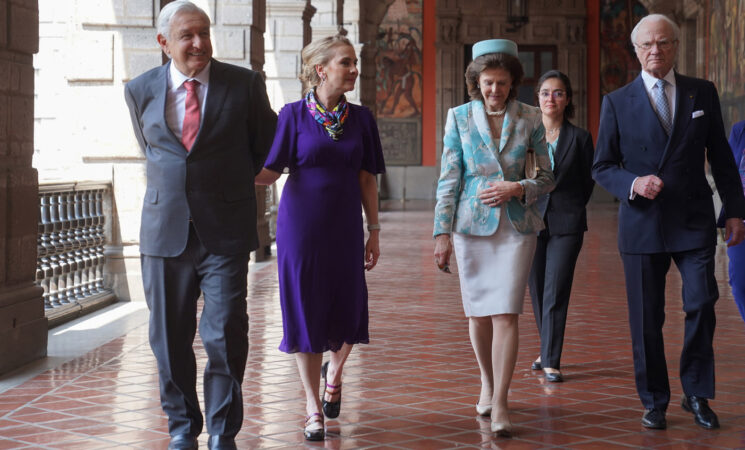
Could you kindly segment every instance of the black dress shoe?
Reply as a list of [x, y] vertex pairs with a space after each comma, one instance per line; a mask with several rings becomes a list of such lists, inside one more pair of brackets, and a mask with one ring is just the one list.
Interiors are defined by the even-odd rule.
[[208, 449], [213, 450], [237, 450], [234, 438], [225, 436], [215, 435], [211, 435], [208, 440]]
[[548, 372], [544, 371], [544, 374], [547, 381], [552, 382], [563, 382], [563, 377], [561, 373], [562, 372]]
[[541, 370], [542, 368], [541, 362], [537, 361], [533, 361], [531, 365], [531, 370]]
[[695, 396], [684, 396], [681, 405], [684, 410], [693, 413], [694, 417], [695, 423], [706, 429], [715, 429], [720, 427], [717, 416], [709, 407], [707, 399]]
[[186, 434], [179, 434], [171, 437], [171, 439], [169, 443], [168, 450], [195, 450], [198, 448], [197, 437]]
[[647, 428], [654, 429], [665, 429], [667, 425], [665, 417], [665, 411], [660, 409], [654, 408], [652, 409], [646, 410], [641, 421], [642, 425]]

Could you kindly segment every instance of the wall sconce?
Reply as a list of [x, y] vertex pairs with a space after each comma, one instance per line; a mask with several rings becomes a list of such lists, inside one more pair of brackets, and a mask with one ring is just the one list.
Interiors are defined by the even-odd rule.
[[528, 5], [527, 6], [528, 0], [507, 0], [507, 20], [511, 27], [505, 30], [509, 32], [515, 32], [528, 22], [528, 17], [527, 13]]

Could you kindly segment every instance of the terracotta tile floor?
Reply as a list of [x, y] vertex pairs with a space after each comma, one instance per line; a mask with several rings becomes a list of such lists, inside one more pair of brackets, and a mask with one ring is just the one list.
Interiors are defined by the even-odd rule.
[[[498, 440], [489, 434], [489, 421], [476, 416], [474, 408], [479, 390], [479, 377], [461, 307], [457, 275], [446, 275], [433, 269], [430, 212], [383, 212], [382, 261], [369, 276], [371, 345], [356, 347], [346, 366], [341, 419], [327, 421], [328, 439], [323, 443], [308, 445], [303, 440], [301, 428], [304, 412], [303, 397], [293, 358], [276, 350], [282, 334], [275, 265], [270, 264], [250, 274], [250, 352], [244, 385], [245, 419], [238, 443], [240, 448], [294, 448], [298, 447], [431, 449], [461, 447], [510, 448], [745, 448], [745, 350], [744, 327], [734, 305], [726, 281], [726, 252], [718, 247], [717, 266], [720, 291], [716, 340], [717, 399], [711, 403], [720, 416], [722, 428], [716, 431], [701, 430], [677, 403], [682, 392], [676, 374], [682, 327], [679, 274], [673, 269], [669, 277], [666, 340], [674, 402], [668, 412], [669, 429], [649, 432], [640, 426], [641, 407], [635, 395], [622, 270], [615, 243], [616, 213], [612, 205], [595, 205], [590, 212], [590, 228], [577, 269], [563, 360], [564, 384], [548, 384], [528, 366], [538, 353], [538, 339], [528, 299], [521, 320], [521, 345], [510, 398], [516, 437]], [[82, 356], [37, 376], [0, 395], [0, 448], [65, 448], [69, 449], [166, 448], [168, 440], [166, 422], [159, 405], [155, 363], [148, 345], [146, 326], [141, 326]], [[205, 363], [203, 349], [197, 348], [200, 366]]]

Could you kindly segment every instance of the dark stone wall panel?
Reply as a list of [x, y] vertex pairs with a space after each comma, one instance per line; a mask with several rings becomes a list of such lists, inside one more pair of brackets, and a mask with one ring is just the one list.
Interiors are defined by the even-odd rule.
[[38, 2], [34, 0], [0, 0], [0, 356], [0, 375], [46, 355], [47, 335], [48, 330], [41, 288], [35, 285], [38, 221], [38, 174], [32, 166], [34, 127], [34, 81], [33, 54], [38, 51]]

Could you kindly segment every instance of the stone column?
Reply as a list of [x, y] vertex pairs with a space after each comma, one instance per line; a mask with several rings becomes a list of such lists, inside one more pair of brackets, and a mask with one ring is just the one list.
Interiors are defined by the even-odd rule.
[[[451, 108], [462, 103], [463, 91], [463, 45], [460, 33], [462, 19], [459, 9], [451, 1], [439, 0], [438, 5], [438, 23], [436, 39], [437, 63], [436, 83], [439, 91], [437, 102], [436, 130], [444, 130], [447, 112]], [[438, 132], [436, 138], [437, 147], [436, 162], [436, 171], [439, 175], [442, 149], [442, 132]]]
[[[249, 58], [252, 70], [259, 72], [266, 78], [263, 68], [265, 63], [264, 50], [264, 33], [266, 29], [266, 0], [252, 0], [252, 22], [250, 28], [250, 45]], [[267, 198], [267, 186], [256, 185], [255, 189], [256, 193], [257, 211], [257, 228], [259, 239], [259, 247], [255, 253], [255, 261], [261, 261], [266, 260], [270, 254], [271, 240], [266, 206]]]
[[0, 374], [14, 369], [33, 360], [46, 356], [47, 336], [47, 320], [45, 316], [41, 288], [34, 284], [36, 265], [39, 212], [37, 171], [32, 167], [34, 119], [34, 79], [33, 54], [38, 53], [38, 0], [0, 0], [0, 70]]
[[344, 0], [336, 0], [336, 22], [338, 34], [346, 36], [348, 33], [344, 26]]
[[395, 0], [382, 0], [375, 2], [360, 2], [360, 41], [363, 45], [360, 54], [360, 100], [362, 105], [367, 106], [376, 116], [376, 64], [375, 60], [376, 52], [375, 40], [378, 32], [378, 28], [384, 17], [389, 7]]
[[315, 14], [317, 10], [313, 5], [312, 7], [311, 1], [307, 0], [302, 14], [303, 28], [303, 47], [309, 44], [312, 40], [312, 27], [310, 22], [312, 18]]

